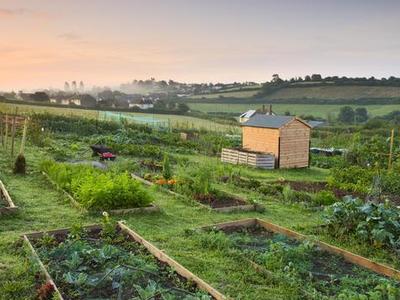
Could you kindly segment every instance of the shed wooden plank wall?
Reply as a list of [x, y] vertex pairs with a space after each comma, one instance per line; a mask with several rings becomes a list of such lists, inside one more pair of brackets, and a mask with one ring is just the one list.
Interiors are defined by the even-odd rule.
[[242, 145], [244, 149], [257, 152], [271, 153], [275, 155], [276, 161], [275, 165], [279, 168], [295, 168], [308, 167], [309, 163], [309, 147], [311, 128], [299, 120], [295, 119], [279, 129], [244, 126], [242, 128]]
[[294, 120], [280, 128], [280, 144], [279, 167], [282, 168], [296, 168], [307, 167], [309, 164], [309, 152], [310, 130], [308, 126], [298, 120]]
[[279, 129], [274, 129], [254, 127], [247, 127], [242, 127], [243, 138], [243, 148], [251, 151], [258, 152], [270, 153], [274, 154], [276, 158], [279, 156], [279, 133], [280, 135]]

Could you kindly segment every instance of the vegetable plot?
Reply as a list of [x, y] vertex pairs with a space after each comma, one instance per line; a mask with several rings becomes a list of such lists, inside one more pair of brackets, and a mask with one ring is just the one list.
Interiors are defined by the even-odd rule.
[[45, 299], [49, 299], [53, 294], [57, 294], [62, 299], [128, 299], [143, 300], [147, 299], [170, 300], [176, 299], [195, 300], [226, 299], [225, 297], [160, 251], [124, 225], [119, 223], [117, 227], [107, 222], [100, 226], [93, 226], [82, 228], [76, 227], [69, 230], [61, 230], [45, 233], [36, 233], [23, 236], [48, 270], [48, 282], [39, 289], [38, 293], [48, 292]]
[[122, 209], [128, 208], [147, 207], [153, 200], [152, 196], [143, 188], [139, 182], [132, 180], [128, 173], [115, 173], [111, 171], [101, 171], [90, 166], [80, 165], [74, 165], [66, 163], [57, 163], [53, 161], [46, 161], [42, 163], [41, 169], [60, 187], [72, 195], [83, 208], [95, 210]]
[[242, 256], [253, 262], [256, 269], [266, 275], [268, 284], [275, 285], [283, 285], [291, 299], [400, 299], [400, 284], [393, 279], [381, 275], [376, 272], [400, 279], [400, 272], [368, 260], [341, 249], [330, 246], [324, 243], [310, 241], [301, 235], [279, 226], [255, 219], [250, 219], [222, 224], [207, 228], [206, 233], [201, 233], [200, 239], [203, 241], [203, 245], [213, 245], [217, 244], [225, 250]]

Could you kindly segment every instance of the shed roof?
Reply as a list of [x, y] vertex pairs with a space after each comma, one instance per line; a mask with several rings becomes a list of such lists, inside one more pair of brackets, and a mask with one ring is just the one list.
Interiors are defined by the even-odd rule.
[[247, 121], [241, 124], [241, 126], [257, 127], [268, 128], [274, 128], [276, 129], [280, 128], [295, 119], [301, 122], [306, 125], [306, 126], [311, 127], [308, 123], [293, 116], [279, 116], [273, 115], [255, 114]]

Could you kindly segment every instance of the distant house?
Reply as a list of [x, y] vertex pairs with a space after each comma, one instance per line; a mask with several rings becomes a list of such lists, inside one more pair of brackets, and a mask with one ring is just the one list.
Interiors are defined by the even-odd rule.
[[142, 99], [135, 99], [130, 101], [129, 104], [129, 108], [132, 108], [137, 107], [144, 110], [147, 109], [153, 108], [154, 106], [154, 104], [152, 100], [144, 98], [140, 98]]
[[269, 115], [254, 113], [248, 120], [241, 123], [242, 131], [242, 147], [246, 150], [255, 152], [270, 153], [275, 155], [275, 166], [279, 168], [294, 168], [309, 167], [309, 162], [311, 127], [308, 123], [298, 118], [291, 116], [283, 116]]
[[[84, 105], [87, 106], [83, 103], [87, 103], [89, 101], [83, 100], [88, 98], [89, 97], [93, 99], [96, 102], [96, 101], [93, 97], [89, 95], [71, 94], [59, 93], [61, 94], [57, 94], [50, 97], [50, 102], [53, 103], [64, 105], [71, 105], [80, 106]], [[86, 105], [89, 106], [95, 106], [96, 103], [93, 104], [95, 105]]]

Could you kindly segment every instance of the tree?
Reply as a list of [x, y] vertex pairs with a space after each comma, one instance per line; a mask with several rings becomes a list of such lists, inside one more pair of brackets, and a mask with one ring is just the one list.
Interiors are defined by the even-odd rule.
[[272, 78], [272, 82], [276, 84], [279, 84], [283, 82], [283, 81], [279, 76], [279, 74], [273, 74]]
[[177, 108], [179, 112], [184, 113], [188, 112], [189, 110], [190, 112], [190, 108], [187, 104], [183, 103], [179, 103]]
[[82, 106], [89, 107], [95, 107], [97, 103], [96, 99], [92, 96], [88, 94], [85, 94], [80, 97], [81, 103]]
[[162, 100], [159, 100], [155, 102], [154, 105], [154, 109], [161, 110], [166, 110], [167, 104], [166, 106], [166, 102]]
[[348, 106], [343, 106], [345, 107], [341, 107], [338, 117], [338, 121], [340, 122], [349, 124], [354, 123], [355, 115], [355, 113], [352, 107]]
[[304, 81], [311, 81], [311, 77], [308, 75], [306, 75], [304, 79]]
[[355, 119], [357, 123], [362, 123], [367, 121], [368, 119], [368, 113], [366, 108], [364, 107], [359, 107], [355, 109]]
[[50, 102], [50, 99], [48, 95], [44, 92], [35, 92], [35, 93], [31, 95], [31, 99], [34, 101], [43, 102]]
[[311, 79], [313, 81], [321, 81], [322, 80], [322, 76], [319, 74], [312, 74]]

